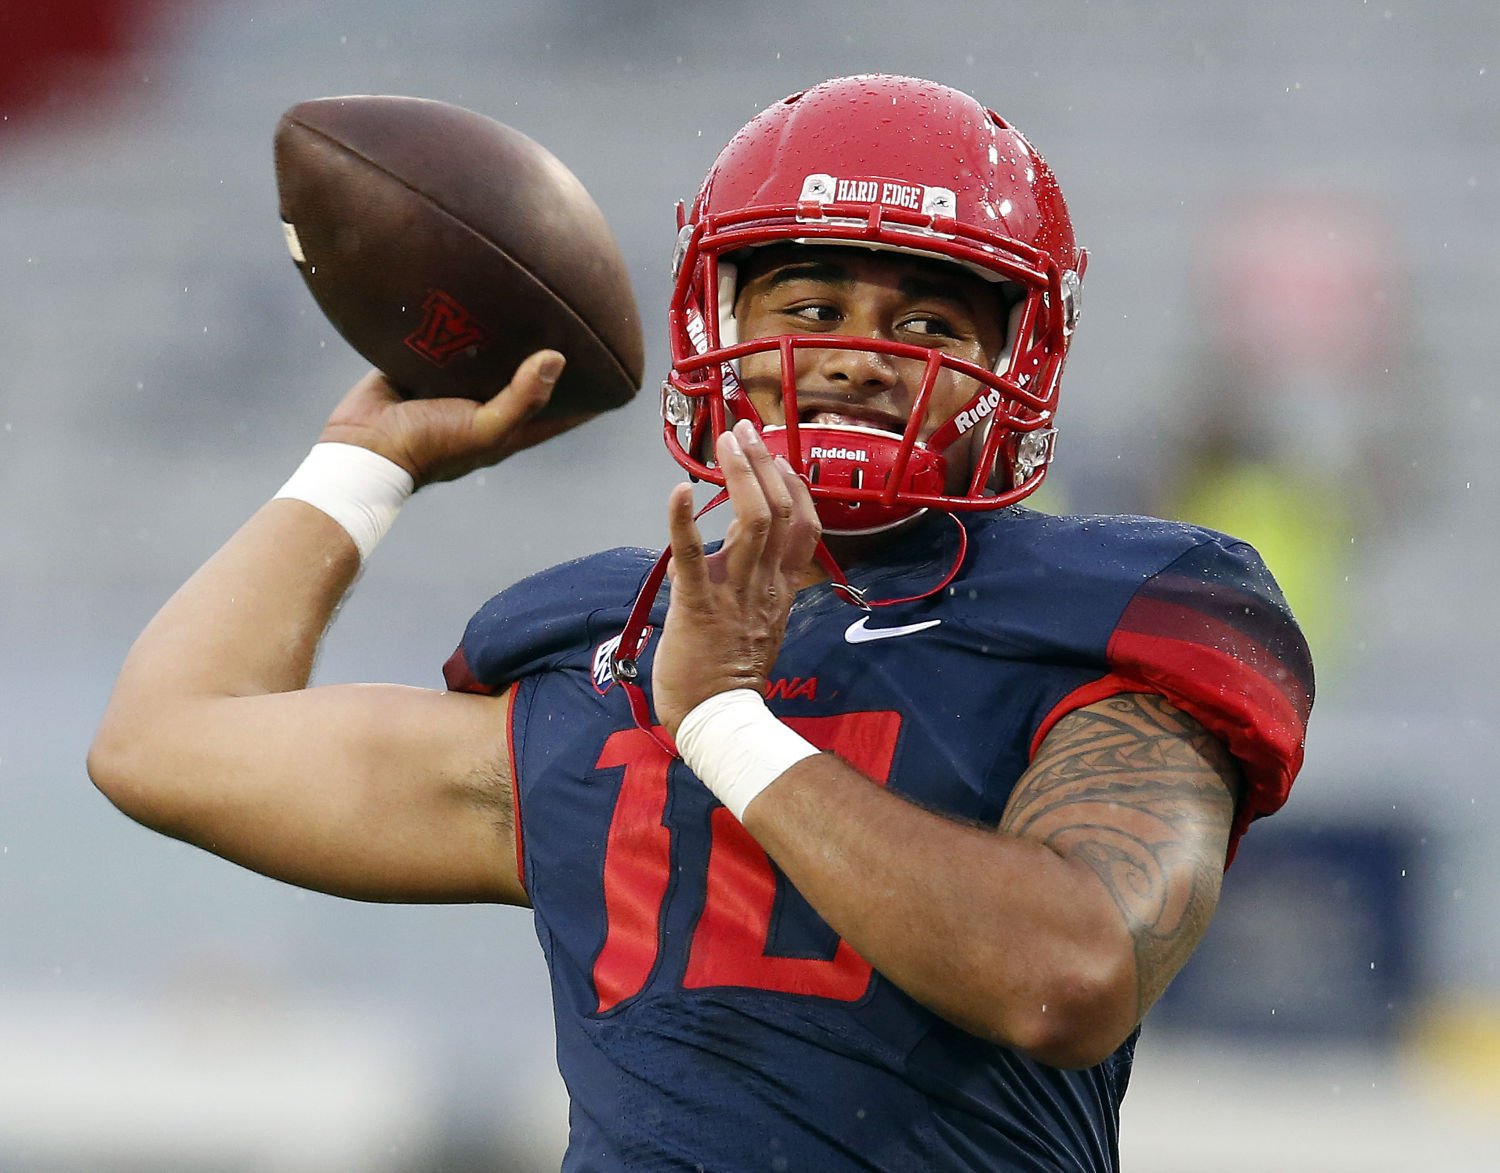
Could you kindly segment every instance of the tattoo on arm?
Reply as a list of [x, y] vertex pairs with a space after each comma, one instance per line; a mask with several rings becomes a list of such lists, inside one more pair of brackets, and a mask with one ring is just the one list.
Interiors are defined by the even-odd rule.
[[1220, 741], [1191, 718], [1154, 694], [1123, 694], [1070, 713], [1050, 733], [1012, 795], [999, 830], [1040, 841], [1060, 855], [1085, 862], [1103, 882], [1129, 928], [1134, 943], [1139, 1015], [1143, 1015], [1186, 961], [1206, 929], [1218, 901], [1227, 844], [1239, 786], [1239, 769]]

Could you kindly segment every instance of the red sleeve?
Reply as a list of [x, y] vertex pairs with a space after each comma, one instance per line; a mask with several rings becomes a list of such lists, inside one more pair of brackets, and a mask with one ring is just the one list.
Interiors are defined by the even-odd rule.
[[470, 667], [465, 649], [461, 644], [452, 654], [443, 666], [443, 675], [447, 688], [451, 691], [478, 693], [484, 695], [495, 695], [498, 691], [498, 687], [481, 682], [475, 675]]
[[1160, 695], [1220, 738], [1240, 763], [1246, 783], [1232, 830], [1227, 862], [1233, 858], [1239, 839], [1254, 819], [1276, 812], [1284, 803], [1303, 761], [1306, 727], [1313, 700], [1312, 666], [1307, 646], [1273, 579], [1250, 546], [1211, 542], [1195, 549], [1143, 584], [1124, 609], [1109, 640], [1106, 656], [1111, 672], [1070, 692], [1048, 712], [1032, 741], [1033, 754], [1056, 722], [1067, 713], [1121, 692], [1147, 692]]

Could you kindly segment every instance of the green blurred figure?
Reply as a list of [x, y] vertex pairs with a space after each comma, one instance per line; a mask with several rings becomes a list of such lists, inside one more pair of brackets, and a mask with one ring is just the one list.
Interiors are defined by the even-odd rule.
[[1292, 193], [1247, 198], [1228, 209], [1205, 240], [1196, 297], [1205, 345], [1178, 400], [1168, 450], [1178, 457], [1164, 466], [1155, 507], [1160, 513], [1225, 531], [1256, 545], [1281, 584], [1321, 664], [1336, 668], [1349, 652], [1361, 573], [1384, 540], [1413, 508], [1424, 445], [1413, 444], [1411, 397], [1418, 384], [1411, 369], [1404, 272], [1389, 226], [1378, 212], [1360, 200], [1327, 193]]

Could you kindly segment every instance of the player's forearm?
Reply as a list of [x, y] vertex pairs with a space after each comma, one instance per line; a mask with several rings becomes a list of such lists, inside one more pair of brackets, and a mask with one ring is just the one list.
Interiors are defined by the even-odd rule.
[[293, 690], [306, 685], [323, 631], [359, 568], [358, 554], [349, 536], [325, 514], [299, 501], [275, 500], [262, 507], [160, 610], [129, 651], [89, 755], [90, 774], [106, 792], [129, 777], [136, 786], [144, 770], [163, 780], [171, 779], [178, 758], [188, 760], [191, 740], [209, 737], [218, 724], [201, 707], [235, 698]]
[[1095, 875], [1034, 842], [951, 821], [879, 789], [839, 759], [824, 754], [796, 765], [748, 807], [745, 825], [830, 925], [878, 970], [918, 1000], [957, 1025], [1058, 1066], [1083, 1066], [1099, 1061], [1113, 1051], [1135, 1026], [1137, 1009], [1130, 935]]

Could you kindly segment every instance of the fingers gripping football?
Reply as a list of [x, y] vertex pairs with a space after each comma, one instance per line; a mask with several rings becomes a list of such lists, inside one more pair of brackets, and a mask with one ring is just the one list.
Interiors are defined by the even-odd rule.
[[458, 398], [404, 399], [379, 372], [372, 371], [353, 387], [330, 416], [321, 440], [354, 444], [371, 449], [407, 469], [417, 486], [454, 479], [492, 464], [578, 424], [580, 417], [536, 419], [538, 413], [545, 407], [564, 367], [563, 355], [544, 349], [524, 360], [509, 384], [484, 403]]
[[796, 588], [810, 565], [821, 531], [807, 488], [786, 462], [769, 454], [753, 426], [743, 424], [718, 439], [717, 454], [735, 516], [720, 549], [708, 555], [694, 518], [691, 487], [678, 485], [669, 502], [671, 602], [653, 669], [653, 697], [658, 718], [673, 735], [682, 718], [700, 702], [720, 692], [745, 687], [763, 694], [782, 642]]

